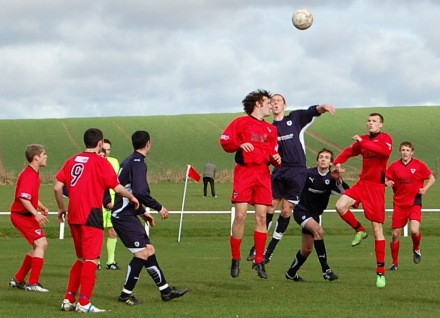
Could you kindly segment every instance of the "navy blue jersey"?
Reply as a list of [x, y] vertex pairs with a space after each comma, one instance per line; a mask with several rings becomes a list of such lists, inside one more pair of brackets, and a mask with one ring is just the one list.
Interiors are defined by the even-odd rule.
[[120, 213], [128, 210], [131, 213], [142, 215], [145, 211], [143, 206], [159, 211], [162, 209], [162, 205], [150, 195], [150, 189], [147, 180], [147, 166], [145, 162], [145, 156], [136, 151], [122, 162], [118, 178], [121, 185], [122, 185], [137, 198], [140, 204], [139, 208], [136, 211], [134, 208], [126, 198], [116, 195], [115, 202], [112, 215], [115, 217]]
[[295, 206], [294, 211], [304, 211], [312, 215], [321, 215], [327, 207], [329, 200], [330, 194], [342, 194], [344, 190], [350, 187], [343, 181], [341, 185], [337, 184], [336, 180], [332, 178], [330, 170], [325, 175], [321, 175], [318, 171], [317, 167], [307, 169], [307, 178], [298, 205]]
[[306, 167], [306, 160], [304, 136], [306, 130], [320, 114], [316, 109], [318, 105], [308, 107], [308, 109], [295, 110], [286, 115], [282, 120], [273, 122], [273, 125], [278, 129], [278, 151], [282, 159], [282, 166], [299, 166]]

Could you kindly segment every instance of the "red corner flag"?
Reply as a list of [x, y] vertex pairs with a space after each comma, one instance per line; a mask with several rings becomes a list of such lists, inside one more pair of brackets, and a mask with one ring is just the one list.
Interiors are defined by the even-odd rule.
[[199, 182], [201, 178], [200, 174], [190, 165], [188, 165], [189, 167], [187, 171], [187, 177], [194, 179], [197, 182]]

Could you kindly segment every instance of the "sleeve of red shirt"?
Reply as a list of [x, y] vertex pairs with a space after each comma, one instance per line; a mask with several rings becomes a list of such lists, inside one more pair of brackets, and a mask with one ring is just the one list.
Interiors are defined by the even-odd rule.
[[360, 146], [359, 142], [357, 142], [346, 148], [335, 158], [334, 162], [335, 166], [337, 164], [345, 163], [349, 158], [356, 156], [360, 154]]
[[388, 157], [391, 155], [392, 149], [392, 140], [390, 136], [386, 134], [383, 134], [380, 139], [376, 142], [371, 141], [368, 139], [363, 139], [361, 142], [361, 148], [366, 149], [381, 155]]
[[240, 149], [240, 140], [238, 140], [238, 132], [237, 130], [238, 126], [238, 122], [236, 118], [235, 120], [230, 123], [226, 128], [221, 136], [220, 141], [220, 143], [222, 147], [226, 152], [230, 153], [235, 152]]

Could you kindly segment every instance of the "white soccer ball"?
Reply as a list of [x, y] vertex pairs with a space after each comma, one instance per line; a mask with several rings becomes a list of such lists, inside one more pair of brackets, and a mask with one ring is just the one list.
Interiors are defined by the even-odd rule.
[[309, 10], [305, 9], [299, 9], [294, 12], [292, 16], [292, 22], [295, 27], [300, 30], [305, 30], [309, 28], [312, 25], [313, 21], [313, 17]]

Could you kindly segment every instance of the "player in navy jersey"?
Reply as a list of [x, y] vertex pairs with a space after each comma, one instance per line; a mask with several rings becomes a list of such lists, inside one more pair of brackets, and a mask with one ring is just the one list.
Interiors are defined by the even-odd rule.
[[187, 291], [187, 289], [179, 289], [169, 286], [162, 270], [157, 261], [155, 248], [152, 244], [138, 216], [142, 217], [145, 221], [149, 222], [151, 226], [155, 226], [154, 218], [144, 209], [147, 207], [158, 211], [163, 220], [168, 218], [169, 213], [167, 209], [151, 196], [149, 186], [147, 180], [147, 167], [145, 159], [150, 150], [151, 142], [149, 133], [145, 131], [137, 131], [131, 135], [134, 152], [122, 162], [119, 174], [119, 181], [138, 199], [141, 204], [139, 207], [134, 207], [128, 204], [126, 199], [117, 195], [114, 206], [112, 210], [112, 223], [118, 235], [125, 246], [134, 256], [128, 266], [128, 270], [125, 282], [121, 293], [118, 299], [119, 302], [123, 302], [129, 305], [136, 305], [140, 302], [134, 297], [133, 292], [141, 272], [144, 267], [156, 284], [160, 292], [163, 301], [168, 301], [183, 296]]
[[64, 222], [67, 212], [64, 205], [63, 192], [69, 196], [68, 215], [68, 221], [71, 232], [77, 259], [70, 270], [69, 280], [66, 293], [60, 309], [64, 311], [91, 312], [105, 312], [92, 304], [91, 300], [96, 280], [96, 271], [100, 257], [104, 238], [104, 232], [102, 206], [104, 193], [108, 188], [114, 189], [115, 192], [127, 198], [127, 204], [132, 203], [136, 207], [140, 206], [138, 200], [118, 182], [118, 176], [109, 162], [99, 155], [103, 145], [103, 134], [101, 130], [94, 128], [89, 128], [84, 134], [84, 142], [86, 150], [68, 159], [56, 175], [56, 181], [54, 187], [55, 198], [59, 209], [58, 214], [58, 222]]
[[[279, 94], [274, 94], [271, 99], [272, 110], [274, 117], [273, 125], [277, 127], [279, 152], [283, 163], [281, 167], [275, 167], [272, 172], [272, 204], [266, 216], [266, 226], [269, 230], [273, 218], [274, 212], [281, 202], [281, 211], [274, 230], [272, 238], [266, 250], [264, 257], [264, 263], [268, 263], [278, 243], [282, 238], [287, 229], [294, 206], [298, 203], [306, 177], [306, 152], [304, 138], [305, 130], [323, 113], [328, 112], [333, 115], [336, 110], [331, 104], [324, 104], [311, 106], [307, 109], [302, 109], [291, 111], [288, 115], [284, 115], [287, 105], [283, 96]], [[255, 249], [252, 247], [246, 260], [253, 260]]]
[[336, 203], [336, 209], [341, 218], [356, 231], [355, 237], [351, 244], [353, 246], [359, 245], [363, 239], [367, 238], [367, 233], [364, 226], [357, 220], [353, 213], [349, 210], [352, 206], [356, 208], [362, 203], [365, 217], [371, 222], [375, 240], [376, 270], [376, 286], [380, 288], [385, 287], [386, 283], [385, 276], [385, 262], [386, 244], [385, 237], [383, 233], [383, 224], [385, 220], [385, 175], [387, 163], [392, 150], [392, 140], [391, 136], [382, 131], [384, 119], [382, 115], [378, 113], [371, 113], [368, 118], [367, 123], [367, 127], [369, 134], [361, 135], [355, 135], [351, 138], [356, 141], [350, 146], [344, 149], [340, 155], [334, 160], [335, 168], [335, 172], [344, 172], [340, 165], [346, 162], [349, 158], [362, 155], [362, 170], [359, 176], [359, 181], [342, 195]]
[[327, 262], [327, 253], [324, 241], [324, 231], [320, 223], [320, 217], [326, 208], [331, 194], [341, 194], [350, 187], [345, 183], [337, 172], [333, 173], [329, 170], [333, 161], [333, 152], [324, 148], [317, 153], [317, 167], [307, 169], [306, 181], [298, 204], [294, 208], [293, 216], [295, 220], [302, 228], [302, 245], [285, 276], [287, 279], [295, 281], [304, 281], [297, 273], [297, 272], [307, 259], [314, 246], [322, 269], [322, 274], [324, 279], [331, 281], [338, 279], [338, 276], [332, 271]]
[[[42, 228], [50, 221], [47, 217], [49, 210], [42, 203], [39, 199], [40, 180], [40, 176], [39, 172], [42, 167], [46, 167], [47, 157], [44, 146], [39, 144], [31, 144], [26, 147], [25, 155], [28, 162], [28, 166], [22, 170], [17, 180], [14, 199], [11, 209], [10, 219], [12, 223], [23, 236], [31, 246], [31, 248], [26, 255], [21, 266], [9, 283], [9, 286], [30, 291], [45, 292], [49, 291], [40, 284], [40, 276], [44, 263], [44, 257], [48, 244], [45, 234]], [[26, 284], [25, 279], [29, 272], [29, 283]]]
[[266, 213], [272, 202], [271, 179], [269, 165], [281, 166], [281, 159], [278, 153], [277, 128], [263, 120], [270, 115], [271, 106], [270, 102], [271, 94], [264, 90], [258, 90], [250, 93], [244, 98], [242, 102], [246, 116], [242, 116], [235, 119], [226, 127], [220, 139], [221, 146], [227, 153], [235, 153], [235, 160], [233, 188], [231, 201], [235, 206], [235, 216], [232, 226], [232, 232], [230, 238], [230, 242], [232, 258], [231, 265], [231, 277], [236, 278], [239, 274], [239, 263], [241, 259], [241, 245], [243, 237], [245, 221], [249, 204], [254, 205], [255, 211], [254, 244], [256, 248], [256, 253], [252, 268], [256, 270], [259, 277], [264, 279], [268, 277], [263, 263], [264, 251], [267, 239]]
[[393, 262], [389, 270], [397, 270], [399, 265], [398, 259], [399, 255], [401, 230], [409, 221], [411, 237], [413, 245], [413, 259], [414, 263], [419, 264], [421, 260], [420, 244], [422, 236], [420, 232], [420, 224], [422, 220], [422, 195], [425, 195], [430, 187], [435, 183], [435, 178], [429, 168], [424, 162], [413, 157], [414, 153], [414, 148], [411, 142], [405, 141], [400, 144], [400, 149], [401, 159], [394, 161], [388, 168], [386, 172], [386, 184], [392, 188], [394, 193], [393, 199], [392, 232], [392, 239], [390, 243], [391, 254]]

